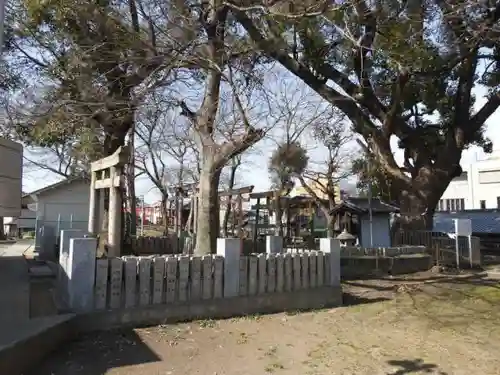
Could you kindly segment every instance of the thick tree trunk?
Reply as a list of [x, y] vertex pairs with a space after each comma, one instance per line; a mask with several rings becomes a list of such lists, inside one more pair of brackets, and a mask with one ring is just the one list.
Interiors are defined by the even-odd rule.
[[424, 184], [420, 184], [415, 182], [413, 186], [401, 190], [399, 196], [400, 214], [393, 223], [392, 231], [394, 233], [399, 230], [405, 230], [409, 231], [416, 230], [432, 230], [433, 226], [433, 218], [436, 206], [450, 181], [442, 180], [438, 181], [428, 182]]
[[283, 224], [282, 226], [283, 211], [281, 205], [281, 192], [276, 192], [274, 196], [274, 205], [276, 221], [275, 222], [275, 235], [283, 237]]
[[433, 224], [433, 218], [435, 207], [429, 207], [431, 206], [430, 202], [419, 196], [417, 192], [411, 191], [403, 191], [400, 201], [400, 215], [394, 222], [395, 229], [408, 230], [432, 230]]
[[197, 216], [197, 222], [196, 243], [194, 253], [196, 255], [204, 255], [216, 253], [216, 243], [220, 232], [219, 213], [219, 205], [218, 188], [221, 170], [213, 168], [212, 166], [204, 166], [201, 170], [199, 178], [199, 187], [198, 200], [199, 204]]
[[335, 236], [335, 229], [334, 231], [335, 225], [335, 218], [332, 214], [331, 216], [329, 213], [324, 216], [326, 216], [327, 232], [327, 238], [334, 238]]

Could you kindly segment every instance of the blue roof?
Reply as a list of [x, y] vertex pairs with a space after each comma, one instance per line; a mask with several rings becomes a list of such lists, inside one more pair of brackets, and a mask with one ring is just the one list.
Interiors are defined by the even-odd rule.
[[496, 210], [492, 211], [488, 211], [470, 210], [472, 211], [452, 212], [439, 212], [434, 215], [434, 221], [433, 230], [442, 232], [451, 233], [455, 232], [454, 222], [453, 219], [471, 219], [472, 233], [485, 233], [483, 234], [491, 233], [500, 234], [500, 212]]

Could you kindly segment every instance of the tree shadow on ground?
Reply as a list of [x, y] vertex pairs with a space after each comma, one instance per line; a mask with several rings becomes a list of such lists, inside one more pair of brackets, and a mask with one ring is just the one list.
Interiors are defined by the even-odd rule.
[[353, 281], [344, 281], [343, 284], [350, 286], [371, 289], [382, 292], [385, 291], [389, 291], [394, 289], [394, 285], [388, 285], [384, 286], [365, 283]]
[[390, 298], [382, 297], [378, 297], [370, 298], [362, 297], [358, 295], [352, 293], [348, 293], [344, 292], [342, 297], [343, 301], [342, 305], [345, 306], [353, 306], [365, 304], [376, 303], [390, 300]]
[[[432, 275], [421, 277], [412, 277], [408, 275], [410, 277], [389, 277], [364, 279], [343, 281], [344, 284], [355, 287], [360, 287], [382, 292], [393, 290], [395, 285], [399, 283], [437, 285], [442, 284], [469, 285], [472, 286], [485, 286], [497, 289], [500, 289], [500, 283], [498, 279], [490, 278], [486, 273], [482, 272], [480, 273], [473, 273], [469, 275], [448, 275], [444, 274]], [[376, 282], [371, 284], [367, 281]], [[377, 281], [381, 283], [376, 284]]]
[[421, 277], [412, 278], [398, 277], [384, 278], [384, 280], [396, 282], [412, 282], [435, 283], [445, 283], [466, 284], [490, 286], [500, 289], [499, 283], [499, 279], [490, 278], [487, 273], [482, 271], [481, 272], [465, 271], [469, 274], [463, 275], [455, 273], [441, 273], [436, 275], [432, 275]]
[[137, 334], [134, 330], [117, 330], [94, 333], [86, 335], [62, 347], [39, 364], [34, 367], [32, 371], [24, 375], [72, 375], [81, 374], [104, 375], [110, 370], [122, 367], [157, 362], [162, 360]]
[[416, 359], [412, 360], [391, 360], [386, 362], [393, 367], [400, 367], [396, 371], [387, 373], [387, 375], [401, 375], [417, 373], [430, 373], [442, 375], [448, 375], [447, 373], [439, 370], [436, 364], [425, 363], [422, 359]]

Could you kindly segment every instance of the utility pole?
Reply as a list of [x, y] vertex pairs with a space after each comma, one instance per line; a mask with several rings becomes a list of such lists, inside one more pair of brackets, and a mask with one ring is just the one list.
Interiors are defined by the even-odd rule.
[[358, 138], [357, 142], [365, 152], [366, 156], [366, 163], [365, 169], [368, 179], [368, 199], [369, 221], [370, 245], [370, 247], [373, 247], [373, 221], [372, 198], [372, 185], [373, 171], [371, 162], [371, 158], [369, 156], [368, 150], [366, 145], [364, 145]]

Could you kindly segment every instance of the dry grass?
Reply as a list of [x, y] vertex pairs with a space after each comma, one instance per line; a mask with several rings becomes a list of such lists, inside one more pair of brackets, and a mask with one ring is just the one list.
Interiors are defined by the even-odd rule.
[[[378, 374], [402, 375], [407, 374], [485, 374], [492, 375], [500, 373], [500, 285], [482, 286], [448, 283], [400, 285], [388, 288], [386, 283], [378, 289], [391, 290], [392, 300], [313, 312], [249, 317], [220, 321], [202, 321], [185, 324], [161, 326], [124, 332], [109, 332], [84, 338], [50, 358], [32, 374], [41, 375], [104, 374], [108, 375], [145, 374], [195, 374], [220, 375], [281, 374], [285, 375]], [[385, 292], [373, 291], [373, 296]]]

